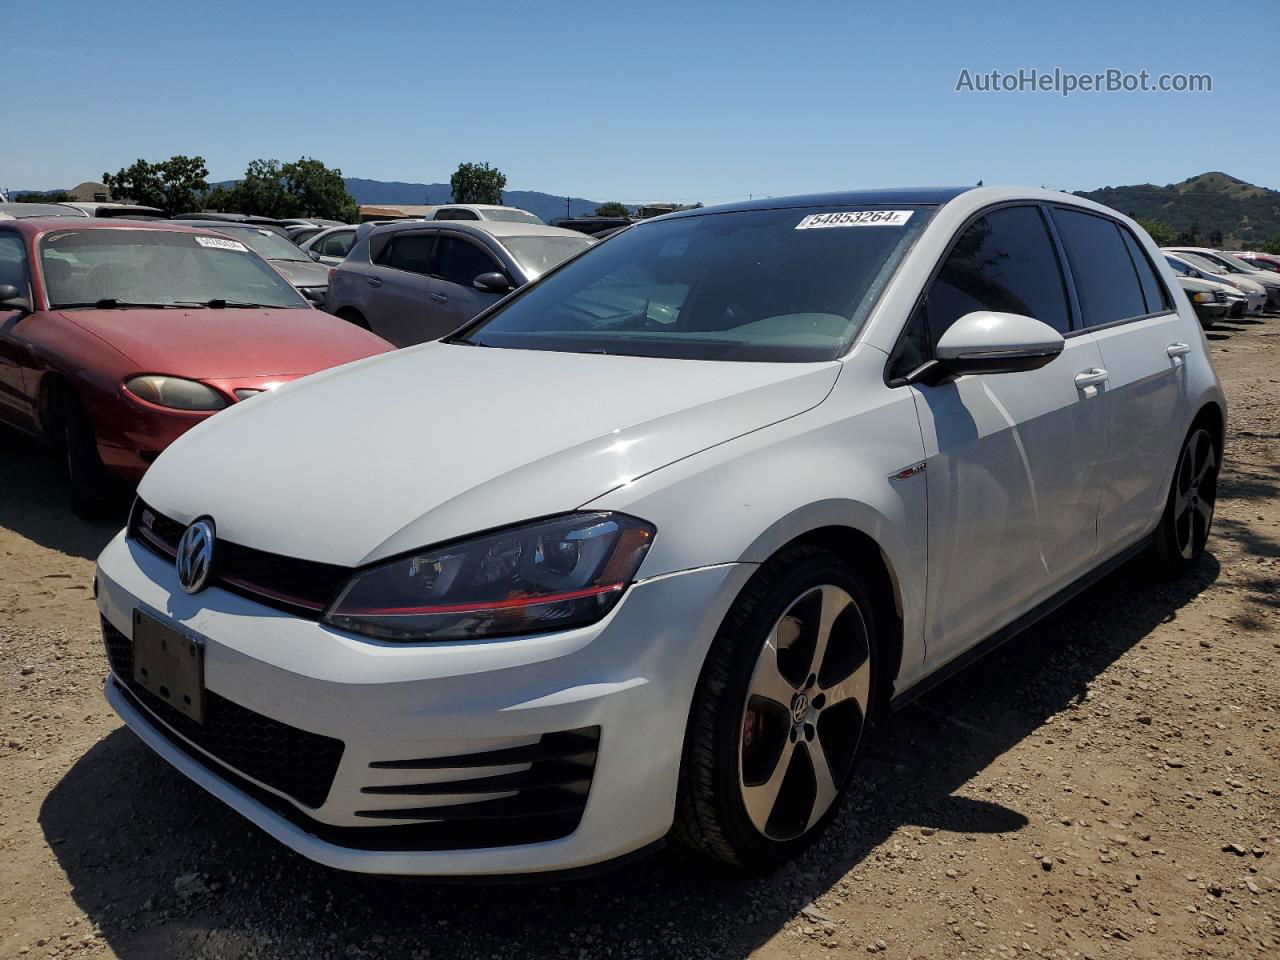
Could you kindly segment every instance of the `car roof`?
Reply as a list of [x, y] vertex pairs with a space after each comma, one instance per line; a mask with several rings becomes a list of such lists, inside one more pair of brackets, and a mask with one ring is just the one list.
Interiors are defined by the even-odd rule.
[[31, 203], [19, 202], [0, 203], [0, 214], [5, 219], [26, 219], [37, 217], [86, 218], [86, 212], [68, 204], [35, 202]]
[[521, 212], [530, 213], [522, 208], [509, 205], [454, 203], [438, 205], [437, 209], [460, 209], [487, 210], [515, 210]]
[[667, 219], [732, 212], [807, 207], [833, 207], [873, 204], [942, 205], [975, 187], [943, 187], [885, 188], [765, 198], [707, 207], [692, 208], [649, 219]]
[[586, 236], [577, 231], [537, 224], [513, 221], [458, 221], [454, 220], [438, 221], [406, 220], [382, 225], [374, 229], [378, 234], [428, 228], [434, 230], [449, 229], [467, 233], [484, 234], [499, 238], [523, 236], [568, 236], [580, 238]]
[[159, 230], [197, 234], [204, 234], [210, 232], [210, 228], [188, 222], [131, 220], [127, 218], [91, 218], [43, 217], [18, 220], [11, 222], [19, 231], [27, 235], [36, 236], [53, 231], [75, 229]]

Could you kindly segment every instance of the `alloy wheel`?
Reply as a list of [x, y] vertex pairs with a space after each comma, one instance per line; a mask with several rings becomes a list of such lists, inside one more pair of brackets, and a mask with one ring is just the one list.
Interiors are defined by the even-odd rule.
[[858, 606], [844, 589], [828, 584], [807, 590], [789, 605], [767, 636], [755, 664], [743, 710], [739, 762], [739, 784], [746, 813], [758, 833], [778, 842], [793, 839], [813, 828], [834, 803], [852, 765], [865, 723], [870, 693], [871, 669], [869, 634]]
[[1188, 439], [1179, 461], [1174, 488], [1173, 516], [1174, 536], [1179, 553], [1186, 560], [1192, 559], [1207, 539], [1213, 516], [1216, 497], [1217, 461], [1213, 440], [1205, 429], [1196, 429]]

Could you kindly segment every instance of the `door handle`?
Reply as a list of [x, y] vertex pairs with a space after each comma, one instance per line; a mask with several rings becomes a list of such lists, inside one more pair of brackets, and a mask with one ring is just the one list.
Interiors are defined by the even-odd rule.
[[434, 301], [440, 303], [448, 303], [448, 298], [446, 295], [438, 293], [430, 293], [429, 298]]
[[1076, 375], [1074, 382], [1077, 388], [1083, 388], [1105, 384], [1109, 379], [1109, 372], [1103, 368], [1091, 368]]
[[368, 276], [366, 280], [368, 284], [374, 287], [380, 287], [382, 283], [381, 279], [376, 277]]
[[1188, 344], [1180, 342], [1176, 342], [1169, 345], [1167, 349], [1167, 353], [1170, 358], [1175, 358], [1183, 356], [1190, 352], [1191, 348]]

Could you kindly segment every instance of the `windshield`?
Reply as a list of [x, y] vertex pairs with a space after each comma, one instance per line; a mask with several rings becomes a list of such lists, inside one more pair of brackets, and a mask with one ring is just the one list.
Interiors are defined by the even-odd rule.
[[1242, 271], [1249, 272], [1257, 272], [1259, 268], [1253, 264], [1227, 253], [1218, 253], [1217, 257], [1234, 267]]
[[207, 305], [309, 308], [309, 303], [262, 259], [236, 240], [172, 231], [128, 229], [73, 230], [47, 235], [41, 243], [41, 261], [50, 308]]
[[836, 207], [745, 211], [682, 217], [639, 225], [608, 240], [514, 298], [510, 304], [461, 334], [457, 341], [486, 346], [696, 359], [803, 362], [833, 359], [842, 354], [907, 249], [934, 212], [931, 206], [891, 211]]
[[522, 236], [497, 238], [532, 280], [591, 245], [596, 241], [586, 236], [571, 237], [567, 236]]
[[529, 212], [516, 209], [488, 209], [483, 211], [483, 215], [486, 220], [495, 221], [528, 223], [538, 225], [545, 225], [543, 220]]
[[1184, 261], [1199, 270], [1219, 275], [1225, 274], [1228, 270], [1225, 266], [1217, 262], [1195, 254], [1189, 253], [1184, 253], [1179, 255]]
[[293, 242], [272, 230], [256, 227], [229, 227], [220, 225], [214, 229], [242, 242], [266, 259], [300, 261], [311, 262], [311, 258]]

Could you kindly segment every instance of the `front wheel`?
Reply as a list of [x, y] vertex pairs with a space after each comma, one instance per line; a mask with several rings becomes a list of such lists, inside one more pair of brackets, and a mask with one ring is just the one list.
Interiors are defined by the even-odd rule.
[[688, 846], [729, 865], [754, 870], [771, 868], [797, 855], [823, 829], [850, 777], [870, 712], [875, 666], [875, 626], [868, 592], [854, 572], [831, 553], [803, 545], [786, 550], [762, 566], [733, 605], [712, 646], [692, 707], [681, 776], [675, 835]]
[[1170, 575], [1180, 575], [1188, 571], [1204, 552], [1214, 515], [1219, 467], [1218, 446], [1208, 429], [1202, 425], [1195, 425], [1187, 436], [1177, 462], [1164, 512], [1154, 537], [1153, 553], [1157, 568]]
[[62, 402], [62, 451], [69, 485], [72, 511], [84, 520], [96, 520], [104, 518], [110, 511], [114, 486], [99, 456], [93, 427], [83, 408], [74, 396], [65, 395]]

